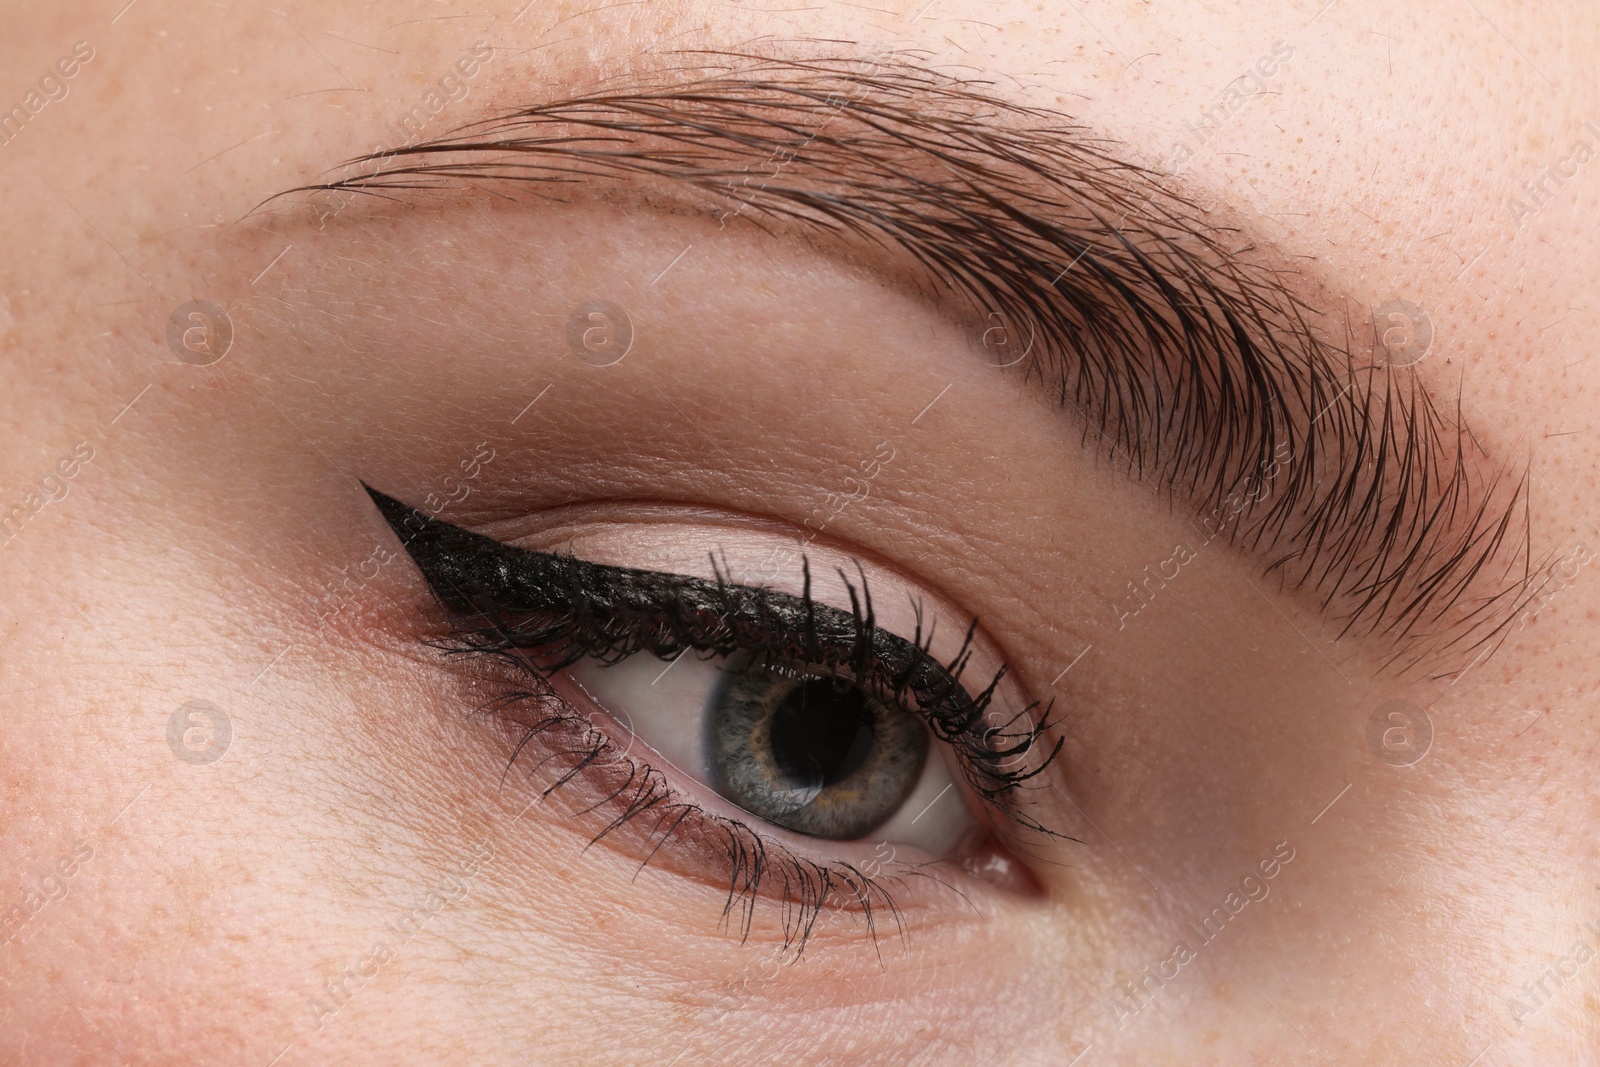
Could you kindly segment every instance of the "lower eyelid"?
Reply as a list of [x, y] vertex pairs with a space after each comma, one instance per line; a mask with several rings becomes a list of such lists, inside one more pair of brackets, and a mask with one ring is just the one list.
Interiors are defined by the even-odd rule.
[[843, 842], [840, 856], [818, 856], [801, 840], [777, 828], [755, 830], [748, 821], [684, 793], [682, 784], [652, 764], [637, 744], [630, 752], [578, 707], [552, 706], [554, 694], [501, 704], [495, 714], [509, 726], [518, 753], [513, 762], [529, 762], [529, 779], [549, 799], [560, 798], [565, 816], [591, 836], [591, 843], [604, 843], [646, 867], [698, 880], [719, 896], [708, 904], [706, 915], [748, 937], [753, 924], [777, 921], [785, 946], [801, 946], [824, 909], [852, 921], [858, 930], [874, 937], [886, 927], [882, 916], [892, 914], [894, 927], [913, 914], [971, 915], [972, 886], [961, 887], [961, 871], [905, 845], [886, 851], [871, 842]]
[[[982, 817], [958, 857], [940, 860], [915, 847], [876, 840], [814, 844], [803, 836], [760, 824], [657, 757], [599, 708], [528, 665], [513, 665], [494, 655], [449, 660], [464, 689], [457, 697], [480, 707], [479, 721], [501, 736], [509, 754], [499, 784], [512, 812], [568, 834], [573, 857], [598, 845], [627, 865], [613, 876], [632, 882], [643, 895], [637, 910], [647, 916], [656, 902], [674, 902], [653, 921], [778, 945], [799, 955], [812, 933], [866, 941], [955, 922], [982, 921], [992, 904], [1041, 897], [1042, 886]], [[640, 877], [645, 870], [698, 885], [701, 893], [655, 895]], [[557, 855], [545, 861], [558, 878], [571, 866]]]

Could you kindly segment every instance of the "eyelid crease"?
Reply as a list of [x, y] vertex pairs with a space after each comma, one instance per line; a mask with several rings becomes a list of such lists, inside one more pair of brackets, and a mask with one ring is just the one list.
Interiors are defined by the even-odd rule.
[[1237, 230], [1214, 223], [1158, 175], [1114, 156], [1111, 145], [1061, 113], [1004, 101], [982, 83], [933, 72], [905, 53], [881, 53], [865, 66], [850, 58], [784, 59], [727, 52], [701, 52], [699, 67], [661, 72], [470, 124], [445, 137], [372, 153], [348, 165], [373, 168], [293, 191], [386, 196], [488, 180], [530, 183], [664, 179], [727, 203], [720, 218], [795, 222], [834, 237], [897, 247], [910, 256], [920, 280], [970, 303], [974, 316], [1037, 327], [1038, 353], [1022, 371], [1081, 418], [1084, 445], [1195, 504], [1198, 532], [1264, 555], [1285, 587], [1311, 592], [1347, 632], [1389, 641], [1388, 666], [1471, 656], [1502, 639], [1551, 563], [1532, 557], [1525, 476], [1503, 472], [1456, 409], [1447, 419], [1412, 369], [1365, 364], [1349, 348], [1323, 339], [1305, 275], [1269, 265]]

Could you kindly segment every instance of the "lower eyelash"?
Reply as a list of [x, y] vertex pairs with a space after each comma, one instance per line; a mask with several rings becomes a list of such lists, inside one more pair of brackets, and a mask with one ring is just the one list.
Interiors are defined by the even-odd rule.
[[[607, 813], [608, 821], [590, 839], [592, 845], [628, 827], [638, 831], [645, 856], [639, 870], [663, 857], [674, 866], [699, 854], [727, 872], [727, 894], [721, 917], [724, 928], [736, 929], [741, 941], [749, 938], [759, 901], [766, 898], [777, 904], [784, 952], [797, 960], [826, 910], [858, 918], [875, 945], [887, 914], [897, 935], [905, 932], [902, 913], [893, 893], [911, 878], [925, 878], [965, 899], [960, 890], [939, 876], [936, 865], [895, 862], [893, 874], [872, 874], [842, 860], [824, 863], [808, 859], [740, 821], [705, 809], [682, 795], [659, 770], [619, 749], [616, 740], [556, 692], [541, 675], [533, 674], [538, 690], [510, 689], [480, 708], [520, 731], [506, 774], [532, 745], [542, 749], [543, 757], [528, 773], [531, 778], [552, 762], [571, 761], [540, 789], [542, 799], [580, 780], [596, 795], [578, 814]], [[485, 655], [478, 649], [452, 648], [466, 654]]]

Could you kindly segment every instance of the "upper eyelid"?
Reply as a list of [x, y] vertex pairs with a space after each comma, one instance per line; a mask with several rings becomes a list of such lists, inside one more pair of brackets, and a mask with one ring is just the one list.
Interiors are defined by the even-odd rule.
[[[1475, 649], [1509, 625], [1534, 579], [1521, 479], [1504, 476], [1469, 429], [1443, 418], [1418, 377], [1360, 368], [1349, 352], [1320, 338], [1308, 296], [1315, 281], [1229, 246], [1245, 243], [1059, 113], [1022, 107], [896, 56], [878, 57], [867, 74], [843, 60], [786, 61], [723, 54], [726, 70], [698, 80], [679, 74], [523, 109], [447, 136], [357, 160], [380, 168], [306, 188], [392, 192], [431, 178], [571, 179], [576, 176], [669, 179], [737, 202], [737, 212], [760, 212], [827, 229], [874, 229], [915, 259], [925, 275], [987, 312], [1038, 325], [1040, 358], [1027, 363], [1057, 398], [1087, 420], [1085, 437], [1133, 470], [1177, 488], [1211, 515], [1253, 498], [1267, 469], [1274, 483], [1244, 521], [1223, 521], [1227, 540], [1265, 554], [1290, 585], [1308, 588], [1350, 628], [1383, 632], [1398, 655], [1455, 646]], [[1490, 559], [1526, 559], [1521, 578], [1492, 580]], [[782, 162], [749, 197], [752, 163]]]

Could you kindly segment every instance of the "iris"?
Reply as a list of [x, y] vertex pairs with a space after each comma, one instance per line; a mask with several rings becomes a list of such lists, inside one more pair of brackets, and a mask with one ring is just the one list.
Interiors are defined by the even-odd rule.
[[801, 667], [771, 664], [729, 670], [709, 698], [705, 724], [706, 761], [718, 793], [753, 814], [800, 833], [836, 839], [857, 839], [878, 828], [899, 809], [920, 778], [928, 752], [928, 733], [921, 723], [904, 709], [877, 699], [852, 681]]

